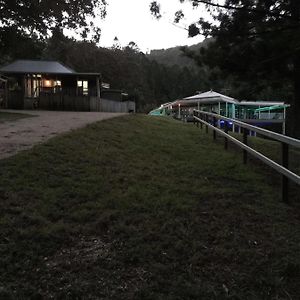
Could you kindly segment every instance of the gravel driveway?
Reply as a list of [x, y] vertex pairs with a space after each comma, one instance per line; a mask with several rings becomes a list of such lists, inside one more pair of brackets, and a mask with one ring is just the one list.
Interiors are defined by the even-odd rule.
[[54, 136], [86, 125], [90, 123], [124, 115], [124, 113], [114, 113], [92, 112], [72, 112], [50, 111], [2, 110], [5, 112], [19, 113], [33, 115], [35, 117], [21, 119], [13, 121], [7, 121], [3, 123], [0, 123], [0, 159], [2, 159], [13, 155], [22, 150], [31, 148], [35, 144], [43, 142]]

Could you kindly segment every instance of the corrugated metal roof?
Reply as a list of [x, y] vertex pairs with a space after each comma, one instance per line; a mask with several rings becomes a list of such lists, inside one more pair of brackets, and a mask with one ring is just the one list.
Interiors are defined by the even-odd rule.
[[76, 72], [70, 68], [67, 67], [56, 61], [31, 60], [17, 60], [12, 63], [0, 68], [0, 72], [7, 73], [20, 73], [47, 74], [72, 74]]

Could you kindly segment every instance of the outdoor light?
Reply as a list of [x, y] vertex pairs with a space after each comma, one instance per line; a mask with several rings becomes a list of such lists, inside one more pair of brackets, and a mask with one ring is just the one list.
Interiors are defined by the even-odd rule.
[[44, 86], [47, 87], [51, 87], [51, 81], [49, 80], [45, 80], [44, 82]]

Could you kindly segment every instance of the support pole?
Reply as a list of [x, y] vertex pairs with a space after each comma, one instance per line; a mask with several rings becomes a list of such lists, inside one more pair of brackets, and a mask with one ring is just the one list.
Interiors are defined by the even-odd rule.
[[[201, 120], [203, 118], [201, 113], [198, 112], [198, 116]], [[200, 122], [201, 131], [203, 128], [203, 124], [204, 123]]]
[[[288, 188], [289, 184], [288, 179], [287, 177], [283, 175], [282, 178], [282, 198], [283, 202], [288, 203], [289, 203], [289, 195]], [[288, 144], [284, 143], [282, 143], [282, 166], [286, 168], [288, 168], [289, 164], [289, 148]]]
[[[227, 150], [228, 148], [228, 140], [226, 136], [224, 138], [224, 149]], [[224, 131], [227, 135], [228, 133], [228, 124], [226, 120], [224, 122]]]
[[[195, 119], [195, 110], [193, 110], [193, 124], [195, 125], [196, 120]], [[197, 128], [198, 126], [198, 120], [197, 122]]]
[[[249, 131], [245, 128], [243, 128], [243, 142], [246, 146], [247, 144], [247, 136], [248, 132], [246, 131]], [[247, 151], [245, 150], [243, 150], [243, 163], [246, 164], [247, 164]]]
[[286, 132], [286, 109], [284, 106], [283, 117], [282, 131], [282, 135], [283, 133], [285, 136]]
[[100, 98], [101, 97], [100, 86], [100, 78], [98, 75], [96, 78], [96, 84], [97, 94], [97, 98]]
[[[221, 105], [219, 101], [218, 104], [218, 114], [221, 115]], [[218, 127], [219, 128], [221, 128], [220, 120], [217, 121]]]
[[[236, 105], [232, 104], [232, 119], [235, 119], [235, 106]], [[235, 125], [233, 122], [232, 127], [232, 132], [235, 132]]]
[[[216, 127], [217, 126], [216, 123], [216, 117], [213, 117], [213, 126]], [[216, 140], [216, 130], [213, 130], [213, 139]]]

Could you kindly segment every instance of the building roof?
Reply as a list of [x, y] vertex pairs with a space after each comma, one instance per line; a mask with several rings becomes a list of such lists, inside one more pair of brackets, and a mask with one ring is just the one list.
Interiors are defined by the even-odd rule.
[[187, 97], [182, 100], [185, 100], [192, 101], [196, 103], [200, 102], [201, 103], [207, 103], [222, 102], [226, 102], [230, 103], [239, 104], [239, 101], [235, 99], [225, 95], [215, 92], [211, 90], [203, 93], [197, 94], [193, 96]]
[[291, 105], [287, 104], [283, 103], [285, 102], [271, 101], [242, 101], [241, 100], [240, 105], [251, 106], [274, 106], [278, 105], [281, 106], [285, 106], [287, 107]]
[[31, 74], [29, 73], [36, 74], [75, 74], [77, 73], [73, 70], [56, 61], [31, 60], [17, 60], [7, 65], [0, 68], [0, 72], [7, 73], [20, 73]]

